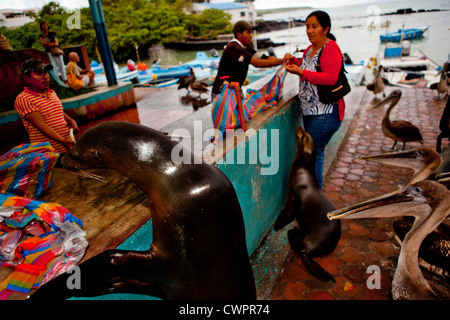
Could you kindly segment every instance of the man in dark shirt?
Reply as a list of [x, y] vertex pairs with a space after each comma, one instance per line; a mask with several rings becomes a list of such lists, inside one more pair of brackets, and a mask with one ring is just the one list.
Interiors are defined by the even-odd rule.
[[[237, 22], [233, 28], [234, 39], [227, 44], [223, 52], [219, 65], [218, 72], [213, 85], [212, 92], [212, 98], [219, 94], [224, 80], [230, 82], [238, 82], [242, 86], [247, 76], [248, 69], [250, 64], [256, 67], [270, 67], [279, 65], [283, 63], [284, 59], [280, 59], [275, 57], [268, 57], [259, 53], [252, 47], [253, 31], [257, 26], [253, 25], [246, 21], [242, 20]], [[289, 58], [291, 55], [287, 52], [285, 59]]]

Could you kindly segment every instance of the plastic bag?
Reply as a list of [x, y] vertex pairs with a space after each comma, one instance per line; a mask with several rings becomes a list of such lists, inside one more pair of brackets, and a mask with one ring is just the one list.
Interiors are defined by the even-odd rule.
[[[239, 119], [238, 110], [237, 108], [238, 104], [238, 100], [237, 94], [235, 90], [230, 88], [230, 83], [224, 82], [223, 88], [220, 94], [215, 98], [213, 102], [211, 111], [214, 128], [219, 131], [224, 138], [227, 129], [235, 129], [241, 126]], [[249, 119], [248, 113], [245, 108], [243, 108], [243, 115], [246, 123]]]
[[12, 195], [0, 194], [0, 204], [2, 208], [1, 212], [6, 212], [4, 220], [0, 224], [0, 265], [14, 268], [14, 272], [0, 284], [0, 299], [5, 299], [14, 292], [28, 293], [31, 289], [36, 288], [59, 275], [78, 263], [84, 255], [87, 247], [86, 232], [82, 230], [82, 221], [73, 215], [65, 208], [59, 204], [49, 203]]
[[269, 103], [274, 101], [278, 102], [282, 97], [282, 92], [284, 81], [287, 73], [284, 62], [274, 75], [271, 80], [269, 80], [267, 84], [262, 88], [259, 91], [263, 94], [265, 101]]

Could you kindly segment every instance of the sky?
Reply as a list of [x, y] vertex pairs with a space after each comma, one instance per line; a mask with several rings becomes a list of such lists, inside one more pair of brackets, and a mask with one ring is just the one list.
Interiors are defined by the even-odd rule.
[[[280, 0], [276, 1], [272, 0], [255, 0], [254, 5], [256, 9], [265, 9], [279, 7], [300, 7], [304, 6], [319, 7], [330, 7], [337, 6], [337, 2], [339, 2], [339, 6], [344, 5], [356, 4], [373, 2], [373, 0], [342, 0], [338, 1], [334, 0]], [[15, 9], [36, 8], [34, 7], [40, 8], [52, 0], [0, 0], [0, 9]], [[89, 0], [53, 0], [62, 6], [68, 9], [75, 9], [89, 6]], [[212, 2], [229, 2], [233, 0], [216, 0]]]

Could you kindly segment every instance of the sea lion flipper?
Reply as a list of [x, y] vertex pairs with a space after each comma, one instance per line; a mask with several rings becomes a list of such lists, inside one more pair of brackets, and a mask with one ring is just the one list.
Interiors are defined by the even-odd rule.
[[[91, 297], [103, 295], [114, 292], [121, 292], [126, 289], [126, 292], [143, 293], [143, 291], [144, 283], [136, 286], [136, 281], [130, 278], [130, 273], [126, 271], [134, 265], [144, 262], [149, 266], [146, 275], [150, 280], [154, 270], [155, 264], [151, 264], [152, 255], [147, 252], [142, 252], [118, 250], [108, 250], [80, 264], [78, 270], [73, 273], [69, 272], [64, 273], [40, 287], [29, 299], [50, 300], [64, 300], [73, 297]], [[148, 294], [155, 294], [151, 288], [151, 283], [145, 283], [145, 287]]]
[[274, 224], [274, 230], [277, 231], [281, 230], [283, 227], [294, 221], [295, 217], [294, 212], [293, 212], [295, 207], [299, 205], [298, 201], [293, 194], [290, 194], [289, 198], [285, 206], [278, 216]]
[[309, 255], [306, 254], [302, 256], [302, 261], [305, 266], [312, 275], [319, 279], [323, 281], [329, 281], [336, 282], [333, 276], [330, 274], [323, 268], [313, 260], [312, 259]]
[[274, 224], [274, 230], [277, 231], [281, 230], [282, 228], [290, 223], [294, 220], [294, 215], [287, 215], [284, 210], [279, 214]]

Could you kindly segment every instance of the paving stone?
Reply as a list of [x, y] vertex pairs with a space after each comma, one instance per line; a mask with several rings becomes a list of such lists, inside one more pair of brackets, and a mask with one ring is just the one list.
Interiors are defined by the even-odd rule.
[[327, 291], [313, 291], [308, 293], [304, 295], [305, 300], [333, 300], [335, 299], [334, 296]]
[[361, 236], [366, 236], [370, 233], [368, 229], [353, 221], [352, 221], [347, 224], [350, 226], [350, 230], [346, 232], [354, 237]]
[[360, 251], [353, 247], [345, 247], [347, 248], [343, 248], [343, 253], [340, 259], [348, 264], [356, 264], [363, 263], [364, 261], [364, 257], [361, 253]]

